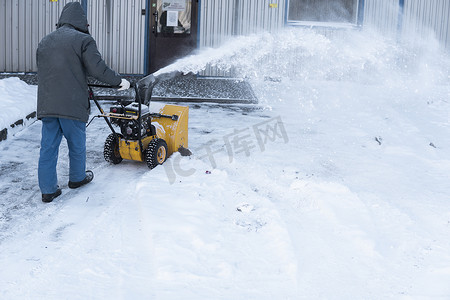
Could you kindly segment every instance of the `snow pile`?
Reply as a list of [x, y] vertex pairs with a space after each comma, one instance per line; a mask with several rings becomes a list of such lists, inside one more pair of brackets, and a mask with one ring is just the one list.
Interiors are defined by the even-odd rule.
[[15, 122], [24, 118], [28, 115], [36, 110], [37, 92], [37, 86], [31, 86], [22, 81], [18, 78], [12, 77], [13, 78], [0, 79], [0, 130], [4, 128], [9, 128], [9, 126]]

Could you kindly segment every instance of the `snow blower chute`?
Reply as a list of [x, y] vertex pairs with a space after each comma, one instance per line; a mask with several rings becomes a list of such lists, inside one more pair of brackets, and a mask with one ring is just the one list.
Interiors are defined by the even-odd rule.
[[[108, 125], [112, 132], [107, 138], [104, 145], [104, 156], [105, 160], [116, 165], [124, 159], [145, 162], [150, 169], [162, 164], [174, 152], [178, 151], [183, 155], [189, 155], [188, 144], [188, 119], [189, 109], [187, 106], [171, 105], [163, 105], [155, 112], [150, 112], [149, 107], [153, 88], [158, 81], [157, 77], [150, 75], [141, 79], [134, 85], [135, 97], [133, 100], [118, 101], [115, 105], [111, 106], [109, 112], [104, 111], [95, 97], [93, 92], [92, 87], [111, 87], [113, 86], [89, 84], [90, 97], [95, 103], [101, 114], [94, 117], [103, 117]], [[120, 133], [116, 132], [114, 126], [119, 127]]]

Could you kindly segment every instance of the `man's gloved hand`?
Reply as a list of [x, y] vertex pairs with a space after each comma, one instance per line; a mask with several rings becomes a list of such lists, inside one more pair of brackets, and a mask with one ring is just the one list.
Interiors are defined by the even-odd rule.
[[121, 82], [119, 86], [120, 88], [119, 87], [118, 91], [125, 90], [130, 88], [130, 83], [129, 81], [125, 79], [121, 79]]

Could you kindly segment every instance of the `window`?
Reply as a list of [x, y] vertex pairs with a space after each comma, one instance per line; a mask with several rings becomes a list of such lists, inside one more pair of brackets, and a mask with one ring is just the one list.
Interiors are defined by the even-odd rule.
[[346, 25], [355, 25], [360, 23], [358, 10], [363, 8], [360, 4], [363, 0], [288, 0], [288, 13], [287, 20], [288, 24], [302, 24], [306, 25], [310, 24], [317, 25], [329, 25], [326, 23], [330, 23]]

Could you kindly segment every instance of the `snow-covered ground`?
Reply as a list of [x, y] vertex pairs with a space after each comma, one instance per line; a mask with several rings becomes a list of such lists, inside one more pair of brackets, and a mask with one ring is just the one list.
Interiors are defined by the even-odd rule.
[[[109, 130], [102, 120], [95, 120], [87, 129], [88, 165], [95, 173], [94, 182], [78, 190], [68, 190], [67, 147], [62, 142], [58, 169], [63, 195], [50, 204], [42, 204], [37, 183], [37, 166], [41, 125], [39, 121], [0, 143], [0, 239], [0, 299], [431, 299], [450, 299], [450, 155], [449, 58], [442, 53], [436, 43], [398, 44], [369, 32], [354, 32], [336, 37], [326, 37], [304, 29], [289, 29], [280, 34], [264, 34], [233, 40], [222, 48], [206, 50], [197, 56], [187, 58], [161, 71], [198, 71], [209, 61], [227, 69], [232, 61], [238, 72], [250, 81], [261, 103], [257, 105], [190, 105], [189, 144], [195, 155], [188, 158], [175, 154], [163, 165], [149, 171], [143, 163], [125, 161], [118, 165], [108, 165], [103, 158], [103, 144]], [[0, 93], [0, 108], [11, 105], [11, 99], [20, 98], [32, 106], [36, 96], [15, 79], [0, 80], [0, 87], [9, 86]], [[9, 115], [1, 108], [0, 122], [9, 122]]]

